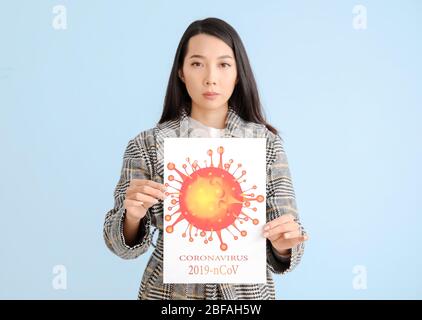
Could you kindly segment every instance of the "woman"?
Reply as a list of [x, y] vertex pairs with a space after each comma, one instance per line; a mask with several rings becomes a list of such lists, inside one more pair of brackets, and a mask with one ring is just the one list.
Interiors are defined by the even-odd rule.
[[[307, 237], [300, 224], [286, 156], [278, 131], [264, 120], [257, 88], [245, 49], [236, 31], [224, 21], [213, 18], [193, 22], [184, 33], [177, 49], [167, 89], [162, 116], [156, 127], [142, 132], [129, 142], [125, 151], [121, 176], [115, 190], [115, 207], [105, 215], [104, 236], [107, 246], [116, 254], [125, 259], [133, 259], [146, 252], [152, 241], [151, 225], [159, 230], [158, 239], [143, 276], [138, 295], [138, 299], [275, 299], [275, 290], [271, 272], [281, 274], [292, 270], [300, 261]], [[267, 186], [266, 209], [268, 222], [264, 227], [263, 236], [267, 238], [267, 284], [163, 284], [163, 201], [166, 196], [163, 180], [163, 154], [164, 138], [173, 137], [266, 137]]]

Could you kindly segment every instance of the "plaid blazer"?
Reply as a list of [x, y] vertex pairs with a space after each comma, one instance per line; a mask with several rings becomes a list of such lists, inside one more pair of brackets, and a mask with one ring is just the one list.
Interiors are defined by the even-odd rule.
[[[267, 283], [261, 284], [163, 284], [163, 200], [149, 208], [141, 224], [143, 238], [138, 237], [137, 243], [132, 246], [126, 244], [123, 233], [123, 223], [125, 216], [123, 205], [125, 194], [131, 179], [146, 179], [163, 183], [164, 166], [164, 138], [171, 137], [189, 137], [188, 114], [183, 112], [179, 119], [165, 122], [142, 132], [128, 142], [124, 155], [120, 178], [114, 192], [114, 207], [106, 213], [104, 225], [104, 237], [107, 247], [114, 253], [124, 259], [134, 259], [147, 251], [151, 245], [155, 247], [150, 257], [142, 278], [138, 294], [138, 299], [208, 299], [212, 300], [223, 299], [235, 300], [240, 299], [275, 299], [275, 289], [272, 273], [283, 274], [293, 270], [299, 263], [304, 250], [303, 243], [291, 249], [291, 258], [283, 258], [275, 254], [269, 240], [267, 240]], [[294, 214], [303, 234], [305, 229], [300, 224], [292, 182], [282, 138], [272, 133], [263, 125], [245, 121], [235, 112], [233, 108], [229, 107], [224, 133], [224, 137], [266, 138], [266, 165], [267, 171], [266, 208], [267, 222], [287, 213]], [[153, 244], [153, 235], [158, 230], [157, 244]]]

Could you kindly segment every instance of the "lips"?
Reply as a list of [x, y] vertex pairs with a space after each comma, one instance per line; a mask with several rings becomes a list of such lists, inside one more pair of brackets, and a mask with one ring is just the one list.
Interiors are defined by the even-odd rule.
[[219, 95], [218, 93], [214, 92], [207, 92], [202, 95], [206, 96], [210, 96], [208, 97]]

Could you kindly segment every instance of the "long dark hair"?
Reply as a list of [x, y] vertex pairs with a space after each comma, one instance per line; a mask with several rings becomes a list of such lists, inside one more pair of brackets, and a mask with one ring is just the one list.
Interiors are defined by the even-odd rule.
[[188, 93], [185, 85], [180, 79], [177, 72], [182, 68], [187, 49], [189, 39], [194, 36], [200, 34], [205, 34], [217, 37], [231, 47], [234, 53], [237, 67], [238, 81], [230, 98], [228, 103], [240, 117], [246, 121], [263, 124], [274, 134], [278, 134], [278, 130], [266, 122], [261, 104], [255, 79], [247, 55], [246, 51], [238, 34], [233, 27], [221, 19], [215, 18], [209, 18], [202, 20], [198, 20], [191, 23], [183, 35], [178, 46], [170, 75], [165, 98], [163, 110], [159, 124], [169, 120], [174, 120], [181, 116], [182, 107], [190, 114], [191, 108], [191, 99]]

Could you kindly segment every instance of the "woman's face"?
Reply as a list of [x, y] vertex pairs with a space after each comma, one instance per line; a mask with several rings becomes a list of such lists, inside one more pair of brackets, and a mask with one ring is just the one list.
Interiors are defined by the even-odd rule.
[[[192, 107], [198, 107], [205, 110], [215, 110], [221, 107], [227, 107], [228, 100], [231, 96], [237, 81], [237, 69], [233, 51], [225, 42], [216, 37], [204, 34], [199, 34], [189, 39], [187, 53], [185, 57], [182, 70], [179, 70], [179, 76], [186, 86], [188, 92], [192, 100]], [[207, 92], [214, 92], [218, 94], [212, 97], [204, 95]]]

